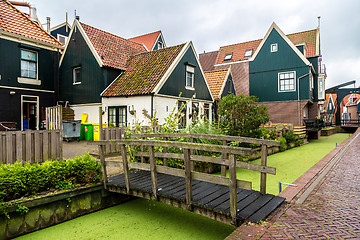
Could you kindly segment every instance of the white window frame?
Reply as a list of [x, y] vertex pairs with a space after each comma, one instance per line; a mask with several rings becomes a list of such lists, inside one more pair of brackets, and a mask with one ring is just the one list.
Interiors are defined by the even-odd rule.
[[[17, 79], [18, 82], [23, 84], [40, 85], [41, 85], [41, 80], [38, 79], [38, 63], [39, 61], [38, 56], [38, 52], [33, 50], [22, 48], [20, 48], [20, 75]], [[21, 56], [21, 52], [23, 51], [32, 52], [36, 54], [36, 78], [30, 78], [21, 76], [21, 60], [22, 62]]]
[[[278, 92], [292, 92], [296, 91], [296, 80], [297, 82], [296, 75], [296, 71], [290, 71], [286, 72], [279, 72], [278, 75]], [[294, 88], [290, 90], [281, 90], [280, 85], [281, 85], [280, 82], [282, 80], [287, 80], [284, 78], [285, 79], [280, 79], [280, 75], [283, 74], [291, 74], [289, 73], [293, 73], [294, 78], [293, 76], [294, 81], [293, 82]], [[289, 80], [292, 78], [287, 79]]]
[[253, 52], [253, 49], [248, 49], [245, 51], [244, 58], [248, 58], [252, 56]]
[[163, 42], [159, 41], [157, 43], [157, 48], [158, 50], [164, 48], [164, 46]]
[[60, 34], [57, 34], [57, 39], [61, 44], [60, 39], [60, 37], [64, 37], [65, 41], [63, 44], [64, 45], [67, 43], [68, 37], [64, 35]]
[[[195, 78], [194, 74], [195, 70], [195, 67], [188, 65], [186, 65], [185, 83], [185, 88], [189, 90], [195, 90], [194, 85], [194, 78]], [[192, 77], [191, 82], [191, 86], [188, 85], [188, 73], [191, 74]]]
[[[324, 78], [319, 77], [318, 80], [318, 99], [322, 100], [323, 98], [324, 100]], [[320, 89], [320, 82], [322, 82], [321, 86], [322, 85]], [[320, 96], [321, 94], [321, 98]]]
[[228, 61], [232, 59], [233, 55], [233, 52], [225, 54], [224, 61]]
[[[39, 130], [39, 117], [40, 119], [39, 112], [39, 96], [29, 95], [21, 95], [21, 121], [20, 119], [21, 125], [21, 130], [23, 130], [23, 116], [24, 114], [23, 103], [27, 102], [28, 103], [35, 103], [36, 105], [36, 130]], [[37, 100], [24, 100], [25, 97], [30, 97], [35, 99]]]
[[81, 81], [75, 81], [76, 79], [76, 70], [79, 69], [80, 69], [80, 77], [81, 75], [81, 66], [77, 67], [74, 67], [73, 70], [73, 85], [77, 85], [81, 84]]
[[273, 44], [272, 43], [270, 48], [271, 52], [277, 52], [278, 50], [278, 44], [276, 43]]

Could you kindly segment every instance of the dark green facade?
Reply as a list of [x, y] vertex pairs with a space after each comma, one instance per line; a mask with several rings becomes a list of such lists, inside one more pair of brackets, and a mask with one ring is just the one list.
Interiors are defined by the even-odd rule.
[[[298, 100], [298, 91], [296, 82], [298, 78], [301, 78], [299, 82], [300, 87], [300, 100], [306, 100], [313, 101], [313, 90], [311, 87], [309, 76], [301, 77], [311, 72], [311, 70], [283, 38], [274, 28], [266, 40], [255, 59], [249, 63], [249, 81], [250, 95], [254, 95], [259, 98], [259, 102], [284, 101], [291, 101]], [[295, 91], [281, 92], [279, 90], [279, 85], [278, 81], [279, 73], [290, 72], [295, 71]], [[277, 43], [278, 47], [276, 52], [271, 52], [271, 45]], [[317, 86], [317, 76], [316, 79], [314, 77], [314, 87]]]
[[164, 41], [161, 36], [160, 34], [157, 40], [153, 49], [154, 50], [158, 50], [158, 44], [156, 43], [161, 42], [164, 46]]
[[[202, 73], [194, 52], [191, 47], [186, 51], [186, 52], [171, 74], [168, 78], [166, 82], [162, 87], [159, 92], [159, 94], [168, 95], [178, 97], [181, 92], [181, 97], [190, 98], [196, 93], [195, 99], [198, 99], [212, 101], [211, 94], [206, 84], [206, 81]], [[187, 64], [194, 67], [194, 90], [190, 90], [185, 88], [186, 82], [186, 68]]]
[[[100, 67], [90, 49], [79, 30], [77, 28], [70, 37], [67, 49], [66, 51], [60, 67], [60, 99], [64, 101], [69, 101], [70, 104], [78, 104], [101, 103], [100, 93], [122, 72], [120, 69], [114, 69], [106, 67]], [[81, 84], [73, 85], [73, 69], [79, 67], [81, 70], [80, 76]]]

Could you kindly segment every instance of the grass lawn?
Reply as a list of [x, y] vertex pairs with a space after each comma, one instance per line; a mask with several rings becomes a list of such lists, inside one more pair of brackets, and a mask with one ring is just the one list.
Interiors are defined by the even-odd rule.
[[[329, 136], [323, 136], [316, 140], [311, 140], [309, 144], [294, 148], [272, 155], [268, 156], [268, 166], [275, 167], [276, 169], [276, 175], [267, 174], [267, 192], [276, 195], [279, 193], [278, 188], [278, 182], [292, 183], [293, 182], [336, 147], [336, 143], [339, 144], [349, 137], [349, 134], [345, 133], [339, 133]], [[260, 173], [253, 171], [237, 168], [237, 178], [243, 180], [252, 181], [254, 190], [260, 190]], [[252, 161], [251, 163], [260, 164], [260, 159]], [[286, 186], [284, 184], [282, 188], [283, 190]]]
[[235, 227], [221, 223], [211, 219], [186, 211], [157, 202], [141, 199], [137, 199], [93, 213], [38, 231], [16, 238], [19, 240], [29, 240], [48, 239], [55, 240], [84, 239], [102, 239], [124, 239], [128, 240], [135, 239], [180, 239], [210, 239], [223, 239], [236, 229]]

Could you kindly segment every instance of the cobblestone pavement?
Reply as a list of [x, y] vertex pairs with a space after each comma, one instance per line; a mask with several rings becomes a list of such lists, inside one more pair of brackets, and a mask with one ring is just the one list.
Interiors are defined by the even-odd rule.
[[290, 204], [280, 212], [266, 225], [249, 224], [238, 229], [226, 239], [261, 239], [265, 240], [270, 239], [360, 239], [360, 135], [358, 134], [335, 166], [312, 192], [306, 201], [302, 204]]

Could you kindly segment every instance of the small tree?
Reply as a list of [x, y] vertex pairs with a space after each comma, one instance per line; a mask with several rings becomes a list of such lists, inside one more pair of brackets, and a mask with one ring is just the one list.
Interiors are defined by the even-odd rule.
[[238, 96], [231, 94], [221, 99], [219, 103], [218, 114], [219, 117], [218, 122], [219, 128], [221, 128], [224, 133], [228, 135], [241, 136], [251, 136], [253, 131], [258, 129], [261, 124], [264, 124], [269, 121], [269, 116], [267, 110], [267, 106], [262, 104], [256, 103], [258, 99], [253, 96], [246, 96], [242, 94]]

